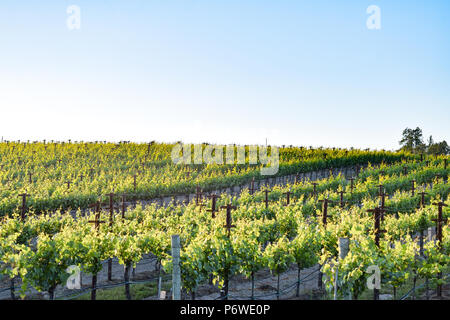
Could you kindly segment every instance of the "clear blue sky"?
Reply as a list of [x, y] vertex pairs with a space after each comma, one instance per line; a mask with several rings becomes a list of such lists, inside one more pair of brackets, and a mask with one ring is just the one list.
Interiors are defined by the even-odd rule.
[[[397, 148], [403, 128], [421, 126], [426, 139], [431, 133], [435, 140], [450, 139], [450, 1], [354, 0], [343, 1], [183, 0], [102, 1], [60, 0], [48, 1], [0, 0], [0, 135], [7, 139], [41, 139], [165, 141], [240, 143], [276, 144], [348, 147]], [[68, 5], [78, 5], [81, 10], [81, 30], [69, 30], [66, 25]], [[381, 30], [369, 30], [366, 26], [368, 5], [377, 5], [381, 10]]]

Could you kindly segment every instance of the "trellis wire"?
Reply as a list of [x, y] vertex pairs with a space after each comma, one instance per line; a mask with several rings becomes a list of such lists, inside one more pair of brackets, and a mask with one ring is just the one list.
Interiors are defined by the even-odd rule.
[[[159, 277], [155, 277], [153, 278], [142, 280], [137, 280], [112, 284], [104, 285], [99, 285], [94, 288], [89, 287], [84, 289], [83, 288], [81, 293], [76, 293], [75, 292], [76, 296], [70, 297], [75, 293], [70, 293], [66, 295], [61, 296], [55, 299], [59, 299], [71, 296], [68, 298], [64, 300], [71, 300], [76, 298], [84, 294], [93, 290], [105, 289], [109, 289], [122, 286], [133, 284], [140, 284], [152, 282], [158, 279], [159, 279]], [[165, 275], [167, 276], [162, 276], [161, 279], [163, 281], [170, 279], [171, 279], [171, 275]]]
[[[406, 294], [402, 296], [399, 300], [405, 300], [410, 296], [412, 292], [414, 292], [419, 289], [423, 287], [424, 285], [425, 287], [425, 283], [424, 283], [419, 286], [414, 287], [409, 290]], [[448, 279], [450, 276], [450, 274], [447, 274], [444, 278], [443, 276], [443, 280]]]
[[[305, 280], [311, 276], [319, 271], [319, 269], [316, 269], [305, 276], [301, 279], [296, 281], [287, 287], [283, 289], [280, 290], [279, 294], [281, 295], [282, 294], [290, 291], [297, 286], [298, 283], [306, 282]], [[227, 296], [221, 296], [213, 300], [221, 300], [227, 297], [246, 300], [250, 299], [253, 297], [240, 296], [228, 294]], [[275, 293], [253, 296], [254, 301], [255, 300], [266, 297], [275, 296], [278, 294], [276, 291]], [[271, 278], [274, 276], [272, 274], [271, 276], [261, 279], [255, 281], [259, 282], [266, 279]], [[285, 272], [280, 275], [287, 273]], [[311, 279], [312, 280], [307, 280], [309, 281], [313, 280]]]

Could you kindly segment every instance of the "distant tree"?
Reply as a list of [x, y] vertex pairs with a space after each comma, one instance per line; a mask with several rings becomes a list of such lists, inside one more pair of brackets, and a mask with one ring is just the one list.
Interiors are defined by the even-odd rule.
[[434, 143], [432, 143], [432, 144], [428, 146], [427, 151], [428, 154], [430, 154], [447, 155], [450, 154], [450, 148], [446, 141], [444, 140], [445, 141]]
[[402, 140], [398, 143], [403, 147], [400, 149], [411, 152], [416, 153], [424, 152], [426, 148], [426, 145], [424, 144], [422, 136], [423, 136], [422, 131], [418, 126], [416, 129], [411, 129], [407, 128], [403, 131], [402, 136]]
[[432, 144], [433, 146], [434, 142], [432, 136], [431, 134], [428, 140], [428, 147], [427, 145], [428, 149]]

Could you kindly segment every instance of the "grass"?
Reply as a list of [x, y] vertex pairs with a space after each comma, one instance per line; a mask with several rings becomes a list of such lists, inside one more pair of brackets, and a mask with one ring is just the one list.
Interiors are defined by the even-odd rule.
[[[157, 285], [155, 281], [139, 284], [130, 284], [130, 290], [131, 296], [133, 300], [141, 300], [148, 297], [157, 295]], [[126, 300], [125, 291], [125, 286], [124, 285], [116, 287], [105, 289], [98, 289], [96, 296], [97, 300]], [[171, 288], [171, 281], [163, 281], [161, 285], [161, 291], [169, 291]], [[75, 300], [91, 300], [91, 293], [89, 292], [74, 299]]]

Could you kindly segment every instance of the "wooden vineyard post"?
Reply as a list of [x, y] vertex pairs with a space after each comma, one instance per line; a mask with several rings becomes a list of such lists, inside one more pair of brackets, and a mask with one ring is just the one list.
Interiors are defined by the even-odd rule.
[[23, 221], [25, 220], [26, 210], [27, 212], [26, 198], [30, 195], [25, 192], [26, 193], [20, 194], [18, 195], [21, 197], [22, 197], [21, 215], [21, 220]]
[[381, 196], [384, 192], [383, 188], [385, 187], [381, 184], [377, 187], [379, 187], [378, 195]]
[[230, 204], [225, 205], [227, 206], [221, 206], [221, 209], [226, 209], [226, 223], [224, 226], [227, 230], [227, 234], [229, 238], [230, 236], [231, 228], [237, 227], [234, 225], [232, 225], [232, 221], [231, 210], [236, 210], [236, 207]]
[[254, 185], [254, 176], [251, 181], [249, 191], [250, 195], [253, 195], [255, 190]]
[[69, 180], [67, 181], [66, 182], [68, 191], [70, 188], [70, 186], [72, 182]]
[[328, 213], [328, 205], [332, 203], [332, 201], [328, 199], [325, 199], [317, 201], [323, 203], [322, 216], [322, 222], [324, 226], [325, 228], [327, 224], [327, 220], [329, 216]]
[[122, 219], [125, 219], [126, 206], [125, 203], [126, 198], [126, 194], [122, 194], [121, 197], [121, 215]]
[[421, 199], [419, 207], [423, 208], [425, 205], [425, 195], [428, 194], [424, 191], [423, 191], [419, 193], [417, 193], [421, 195]]
[[89, 205], [89, 208], [94, 208], [95, 212], [95, 216], [94, 220], [90, 220], [87, 222], [92, 223], [93, 223], [97, 232], [98, 232], [100, 224], [103, 223], [105, 223], [105, 221], [98, 220], [100, 219], [100, 203], [98, 200], [96, 203]]
[[133, 181], [134, 193], [136, 193], [137, 181], [136, 183], [137, 176], [135, 173], [133, 176]]
[[340, 196], [340, 208], [344, 208], [344, 204], [345, 202], [343, 196], [346, 192], [343, 190], [339, 191], [338, 193]]
[[[384, 221], [384, 213], [386, 208], [385, 205], [385, 197], [389, 195], [384, 192], [380, 194], [380, 208], [382, 209], [381, 214], [381, 221]], [[397, 219], [399, 218], [398, 213], [396, 210], [395, 214]]]
[[380, 225], [382, 213], [385, 210], [379, 207], [374, 208], [376, 209], [371, 209], [367, 210], [367, 212], [374, 213], [374, 220], [375, 240], [375, 244], [378, 248], [379, 246], [380, 234], [386, 231], [382, 230], [381, 229]]
[[295, 176], [295, 184], [299, 184], [297, 183], [301, 180], [300, 179], [298, 172]]
[[181, 281], [180, 258], [180, 239], [179, 235], [172, 235], [172, 259], [173, 263], [172, 274], [172, 300], [181, 300]]
[[[326, 228], [328, 216], [328, 204], [329, 204], [333, 201], [331, 201], [327, 198], [328, 199], [320, 200], [318, 201], [322, 203], [323, 203], [322, 216], [322, 223], [324, 227], [325, 228]], [[320, 270], [321, 267], [323, 267], [319, 264], [318, 283], [318, 288], [321, 289], [322, 289], [323, 284], [322, 277], [323, 279], [323, 274]]]
[[28, 173], [29, 179], [29, 184], [30, 184], [34, 183], [32, 181], [32, 177], [33, 173], [31, 172]]
[[130, 269], [131, 265], [130, 264], [126, 264], [124, 267], [124, 273], [125, 291], [125, 296], [127, 300], [131, 300], [130, 286], [129, 282], [130, 278]]
[[[114, 206], [114, 202], [113, 202], [115, 194], [111, 192], [111, 193], [108, 194], [109, 200], [109, 227], [112, 228], [113, 224]], [[112, 281], [112, 260], [110, 257], [108, 260], [108, 281]]]
[[284, 206], [289, 206], [290, 202], [290, 195], [292, 194], [290, 190], [288, 192], [282, 193], [286, 195], [286, 205]]
[[[444, 206], [448, 206], [443, 202], [441, 201], [437, 203], [432, 204], [438, 206], [438, 215], [437, 219], [433, 219], [431, 220], [436, 222], [436, 231], [437, 245], [440, 250], [442, 250], [442, 235], [443, 237], [442, 231], [443, 225], [448, 220], [443, 218], [443, 210], [442, 210]], [[442, 297], [442, 286], [440, 283], [437, 288], [437, 295], [438, 297]], [[442, 273], [439, 273], [438, 278], [441, 279], [442, 277]]]
[[10, 280], [10, 292], [11, 300], [16, 300], [15, 289], [15, 277], [13, 276]]
[[210, 198], [212, 200], [211, 209], [207, 209], [206, 211], [211, 212], [212, 216], [212, 218], [215, 218], [215, 213], [218, 212], [218, 211], [216, 207], [217, 199], [221, 197], [220, 196], [216, 194], [212, 194], [212, 195], [207, 198]]
[[317, 196], [317, 191], [316, 186], [317, 188], [318, 183], [314, 182], [312, 183], [313, 187], [313, 195], [315, 199]]
[[[231, 209], [236, 210], [236, 207], [230, 204], [225, 205], [227, 206], [221, 206], [222, 209], [226, 209], [226, 223], [223, 227], [227, 229], [227, 234], [228, 238], [230, 238], [231, 230], [231, 228], [237, 227], [236, 226], [232, 224], [232, 222]], [[225, 276], [224, 281], [224, 300], [228, 300], [229, 284], [229, 272], [228, 267], [226, 267], [224, 276]]]
[[411, 182], [412, 186], [411, 188], [412, 196], [413, 198], [415, 194], [415, 184], [416, 180], [412, 180]]
[[[125, 294], [127, 300], [131, 300], [130, 286], [129, 283], [130, 268], [130, 264], [126, 264], [124, 267]], [[112, 227], [113, 223], [113, 211], [114, 213], [113, 197], [116, 195], [113, 193], [111, 193], [107, 196], [109, 196], [109, 205], [110, 215], [109, 226]], [[122, 194], [121, 197], [121, 215], [123, 221], [125, 218], [126, 206], [125, 204], [126, 194]], [[112, 258], [108, 259], [108, 281], [112, 281]], [[133, 276], [135, 271], [133, 267]]]
[[403, 169], [404, 169], [403, 174], [406, 176], [407, 175], [407, 171], [408, 167], [406, 166], [404, 166]]
[[[105, 223], [105, 221], [100, 221], [100, 203], [98, 200], [97, 202], [89, 206], [89, 208], [94, 208], [95, 210], [95, 218], [96, 219], [87, 221], [94, 224], [96, 232], [100, 231], [99, 230], [99, 227], [101, 223]], [[97, 274], [96, 274], [92, 276], [91, 296], [91, 300], [96, 300], [96, 296], [97, 278]]]
[[[378, 207], [374, 208], [376, 209], [371, 209], [367, 210], [367, 212], [374, 213], [374, 220], [375, 240], [375, 244], [379, 249], [380, 245], [379, 243], [380, 239], [380, 234], [384, 232], [385, 232], [385, 230], [381, 230], [381, 218], [382, 212], [386, 211], [385, 210]], [[379, 300], [379, 289], [375, 288], [374, 289], [374, 300]]]
[[[424, 250], [423, 249], [424, 241], [423, 243], [424, 237], [424, 231], [421, 227], [420, 231], [419, 240], [419, 248], [420, 256], [423, 257]], [[425, 197], [426, 193], [425, 191], [421, 191], [423, 192], [419, 193], [421, 196], [421, 201], [419, 207], [420, 208], [424, 208], [425, 206]]]
[[[381, 208], [385, 209], [384, 208], [385, 200], [385, 196], [388, 195], [384, 193], [384, 187], [381, 183], [378, 187], [379, 187], [378, 194], [378, 195], [380, 198], [381, 204]], [[384, 217], [382, 213], [381, 219], [384, 220]]]
[[360, 172], [360, 166], [358, 165], [356, 165], [356, 177], [358, 177]]
[[351, 195], [353, 194], [354, 184], [354, 182], [355, 178], [351, 177], [350, 179], [349, 177], [350, 183], [350, 191]]
[[265, 194], [265, 206], [267, 210], [269, 205], [267, 204], [269, 203], [268, 198], [268, 193], [269, 193], [268, 189], [266, 189], [264, 190]]
[[444, 168], [446, 171], [447, 167], [447, 159], [444, 159]]

